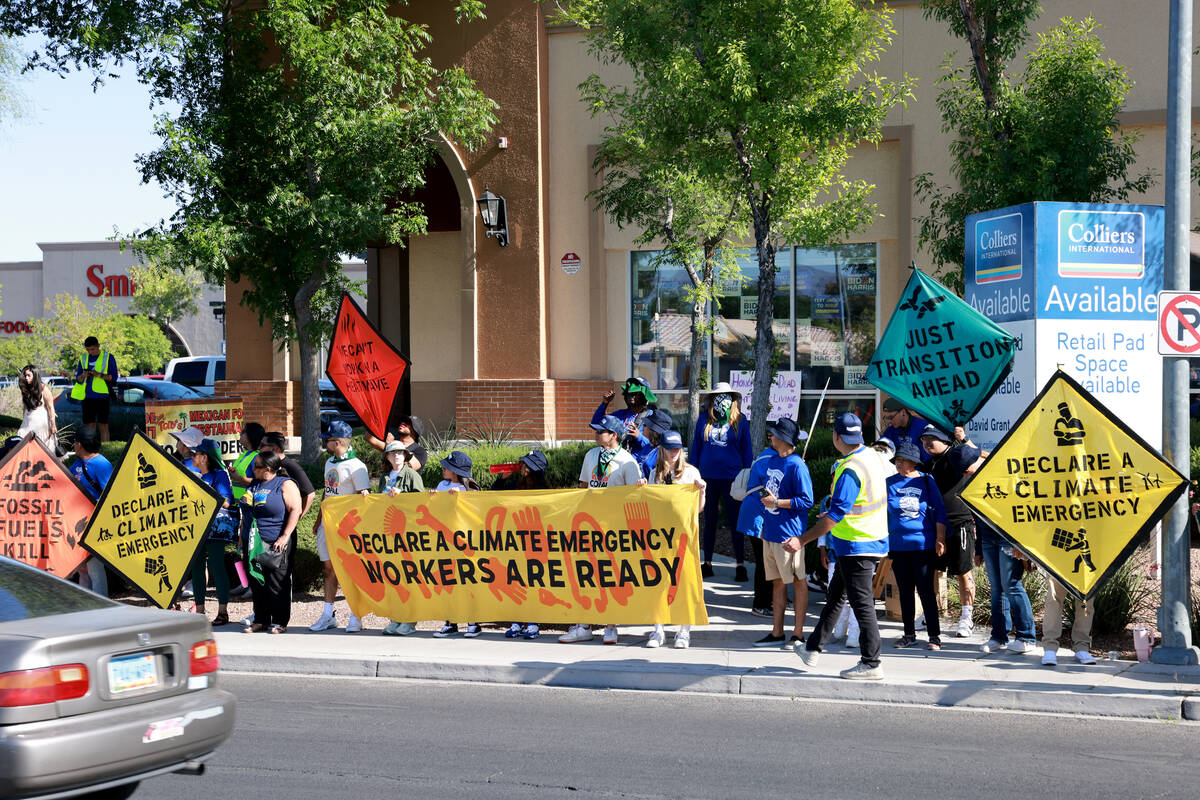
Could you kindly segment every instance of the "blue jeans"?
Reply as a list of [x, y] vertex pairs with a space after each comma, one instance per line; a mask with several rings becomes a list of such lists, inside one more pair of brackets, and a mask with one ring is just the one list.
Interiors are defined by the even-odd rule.
[[991, 601], [991, 640], [1007, 642], [1009, 630], [1015, 628], [1016, 638], [1031, 644], [1036, 642], [1035, 622], [1030, 601], [1021, 581], [1024, 569], [1023, 564], [1011, 556], [1011, 548], [1005, 540], [980, 525], [977, 530], [990, 585]]

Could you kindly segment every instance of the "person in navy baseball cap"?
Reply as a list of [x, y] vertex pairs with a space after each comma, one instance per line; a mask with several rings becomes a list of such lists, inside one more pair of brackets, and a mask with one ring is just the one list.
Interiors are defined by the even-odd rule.
[[332, 420], [328, 425], [325, 431], [319, 435], [322, 440], [326, 440], [331, 438], [348, 439], [352, 438], [352, 429], [350, 425], [344, 421], [340, 420]]
[[605, 415], [597, 422], [590, 423], [590, 427], [597, 432], [606, 432], [620, 435], [624, 430], [624, 424], [620, 419], [612, 415]]
[[793, 420], [789, 418], [781, 418], [768, 424], [768, 432], [790, 445], [796, 445], [796, 444], [809, 438], [806, 432], [799, 430], [797, 423]]
[[864, 441], [861, 419], [854, 412], [845, 412], [834, 419], [834, 432], [847, 444], [862, 445]]

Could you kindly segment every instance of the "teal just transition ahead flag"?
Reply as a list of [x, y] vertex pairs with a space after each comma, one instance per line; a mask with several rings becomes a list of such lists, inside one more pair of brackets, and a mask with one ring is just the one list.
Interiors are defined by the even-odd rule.
[[1016, 339], [933, 278], [915, 268], [866, 371], [866, 380], [898, 400], [911, 410], [949, 432], [955, 425], [963, 425], [975, 415], [1005, 378], [1013, 363]]

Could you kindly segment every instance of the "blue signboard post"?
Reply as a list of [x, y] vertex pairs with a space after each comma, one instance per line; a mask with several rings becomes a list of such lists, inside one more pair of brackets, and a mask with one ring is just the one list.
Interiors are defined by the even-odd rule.
[[1162, 443], [1162, 362], [1157, 353], [1157, 294], [1163, 287], [1164, 216], [1162, 207], [1038, 202], [970, 215], [966, 221], [965, 300], [1018, 339], [1013, 371], [967, 427], [970, 437], [983, 448], [993, 449], [1059, 365], [1157, 449]]

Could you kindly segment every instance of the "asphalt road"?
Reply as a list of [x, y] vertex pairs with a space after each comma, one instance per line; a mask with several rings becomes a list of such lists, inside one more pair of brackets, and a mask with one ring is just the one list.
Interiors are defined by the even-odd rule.
[[739, 697], [398, 681], [226, 674], [221, 684], [238, 696], [238, 727], [201, 777], [167, 775], [145, 783], [135, 799], [280, 797], [290, 800], [356, 798], [546, 798], [555, 797], [714, 798], [769, 797], [890, 798], [943, 796], [1000, 798], [1103, 797], [1132, 798], [1197, 796], [1200, 725]]

